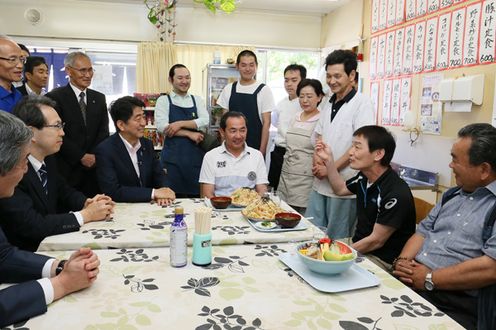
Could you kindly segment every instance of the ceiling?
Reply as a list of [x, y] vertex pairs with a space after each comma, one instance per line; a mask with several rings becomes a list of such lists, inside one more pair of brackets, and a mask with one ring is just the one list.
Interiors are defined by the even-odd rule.
[[[276, 13], [312, 15], [324, 15], [347, 3], [350, 0], [237, 0], [238, 4], [237, 6], [238, 10], [249, 10], [262, 11]], [[143, 4], [143, 0], [79, 0], [82, 1], [124, 3]], [[193, 0], [178, 0], [178, 7], [204, 7], [200, 4], [196, 4]]]

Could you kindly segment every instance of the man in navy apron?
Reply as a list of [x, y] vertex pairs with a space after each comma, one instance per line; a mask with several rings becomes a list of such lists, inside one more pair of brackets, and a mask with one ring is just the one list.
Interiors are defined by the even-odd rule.
[[236, 67], [240, 74], [240, 80], [229, 84], [223, 89], [216, 104], [230, 111], [236, 111], [242, 113], [246, 117], [248, 130], [246, 141], [249, 146], [260, 151], [265, 157], [269, 136], [269, 131], [271, 120], [271, 113], [275, 108], [274, 98], [269, 87], [262, 83], [256, 81], [255, 76], [256, 75], [258, 62], [255, 54], [249, 50], [245, 50], [238, 54], [236, 62]]
[[172, 85], [172, 92], [168, 95], [161, 96], [157, 101], [155, 109], [155, 122], [159, 131], [163, 132], [165, 139], [160, 161], [167, 172], [167, 185], [176, 192], [176, 197], [199, 197], [199, 185], [198, 180], [204, 153], [199, 144], [205, 136], [199, 130], [204, 128], [208, 125], [209, 117], [202, 99], [198, 96], [189, 94], [188, 91], [191, 85], [190, 71], [183, 64], [176, 64], [169, 70], [169, 81]]

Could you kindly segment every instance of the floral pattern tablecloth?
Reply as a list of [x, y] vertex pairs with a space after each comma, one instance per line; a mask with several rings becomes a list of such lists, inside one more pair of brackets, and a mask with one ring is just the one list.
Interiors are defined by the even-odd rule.
[[[374, 273], [380, 279], [380, 285], [376, 287], [339, 293], [324, 293], [316, 291], [277, 258], [282, 253], [295, 251], [295, 243], [272, 243], [245, 245], [221, 245], [213, 247], [213, 263], [206, 267], [198, 267], [189, 263], [185, 268], [172, 268], [169, 264], [169, 248], [127, 248], [96, 251], [102, 262], [100, 277], [91, 288], [68, 296], [50, 305], [47, 313], [7, 328], [42, 329], [199, 329], [415, 329], [462, 329], [459, 325], [424, 300], [414, 292], [367, 260], [361, 259], [360, 266]], [[69, 252], [53, 252], [48, 253], [57, 258], [69, 257]]]
[[[79, 231], [65, 234], [47, 237], [39, 246], [38, 251], [52, 251], [73, 250], [83, 246], [88, 246], [94, 249], [149, 247], [168, 247], [170, 238], [170, 226], [174, 218], [174, 206], [183, 206], [185, 214], [185, 220], [188, 226], [188, 241], [191, 246], [194, 229], [194, 209], [205, 205], [202, 199], [178, 199], [171, 207], [161, 207], [155, 204], [143, 203], [118, 203], [115, 208], [115, 212], [112, 220], [99, 222], [92, 222], [81, 227]], [[241, 214], [241, 212], [213, 212], [212, 225], [212, 244], [217, 245], [255, 243], [276, 243], [308, 240], [313, 237], [314, 226], [306, 219], [300, 220], [310, 228], [303, 231], [273, 232], [260, 232], [254, 229]], [[286, 209], [290, 209], [288, 205], [283, 205]]]

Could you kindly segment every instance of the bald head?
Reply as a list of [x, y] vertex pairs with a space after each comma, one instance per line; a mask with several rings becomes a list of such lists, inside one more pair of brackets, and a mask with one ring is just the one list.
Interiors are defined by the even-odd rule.
[[12, 82], [21, 80], [22, 76], [23, 64], [24, 58], [21, 52], [21, 48], [9, 37], [4, 35], [0, 35], [0, 86], [10, 91]]

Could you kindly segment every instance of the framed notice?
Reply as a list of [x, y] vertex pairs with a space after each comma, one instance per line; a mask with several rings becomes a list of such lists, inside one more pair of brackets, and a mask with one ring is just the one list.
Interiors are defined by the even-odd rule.
[[424, 71], [433, 71], [436, 67], [436, 55], [437, 53], [436, 49], [437, 41], [437, 37], [438, 17], [433, 17], [426, 22], [426, 31], [425, 44], [424, 67]]
[[401, 79], [396, 79], [392, 81], [391, 107], [390, 115], [391, 119], [391, 125], [394, 126], [399, 126], [400, 122], [400, 109], [401, 87]]
[[374, 113], [375, 123], [379, 122], [378, 121], [378, 117], [379, 97], [379, 93], [380, 83], [378, 82], [372, 82], [370, 86], [370, 95], [373, 105], [374, 109]]
[[396, 30], [394, 53], [394, 57], [393, 66], [394, 75], [401, 75], [402, 71], [403, 50], [404, 40], [404, 33], [405, 29], [404, 28], [400, 28]]
[[482, 14], [480, 30], [480, 34], [479, 57], [480, 63], [490, 63], [494, 61], [495, 47], [495, 40], [496, 18], [496, 0], [485, 0], [482, 5]]
[[387, 24], [387, 6], [388, 0], [379, 0], [379, 30], [382, 30], [386, 28]]
[[466, 14], [465, 29], [464, 33], [463, 56], [463, 65], [466, 66], [470, 65], [474, 65], [478, 63], [478, 47], [480, 26], [481, 6], [481, 2], [473, 4], [467, 7]]
[[438, 29], [437, 50], [437, 54], [436, 69], [439, 70], [447, 69], [449, 62], [448, 63], [449, 55], [449, 35], [450, 29], [451, 13], [446, 13], [446, 14], [439, 16]]
[[409, 110], [410, 112], [411, 96], [411, 77], [406, 77], [401, 79], [400, 104], [400, 125], [404, 125], [404, 119], [405, 115]]
[[427, 10], [428, 0], [416, 0], [416, 17], [419, 17], [424, 16], [427, 12]]
[[385, 63], [385, 77], [389, 77], [393, 75], [394, 46], [395, 38], [395, 31], [391, 31], [387, 33], [386, 38], [386, 42]]
[[412, 73], [413, 59], [413, 53], [414, 39], [415, 27], [414, 25], [410, 25], [406, 27], [405, 26], [404, 41], [403, 60], [402, 71], [404, 74], [408, 74]]
[[416, 15], [416, 1], [414, 0], [405, 0], [405, 18], [407, 21], [410, 20], [414, 19]]
[[413, 72], [418, 73], [422, 72], [423, 68], [424, 56], [424, 49], [425, 31], [426, 21], [420, 21], [415, 26], [414, 48], [413, 63]]
[[378, 43], [378, 39], [377, 37], [373, 37], [371, 38], [370, 47], [370, 66], [369, 70], [371, 79], [375, 79], [377, 75], [377, 55]]
[[432, 13], [438, 11], [439, 9], [440, 4], [440, 0], [428, 0], [428, 13]]
[[385, 73], [385, 62], [386, 42], [386, 34], [380, 34], [378, 38], [378, 42], [377, 63], [377, 77], [383, 77]]
[[386, 0], [388, 1], [387, 4], [388, 9], [387, 10], [387, 27], [391, 27], [395, 25], [396, 21], [396, 0]]
[[371, 11], [372, 9], [371, 16], [371, 30], [373, 34], [379, 30], [379, 4], [380, 0], [372, 0], [372, 6]]
[[404, 22], [405, 20], [405, 0], [397, 0], [396, 3], [396, 21], [395, 19], [396, 24], [400, 24]]
[[462, 65], [463, 55], [463, 37], [465, 22], [465, 7], [457, 10], [452, 13], [450, 36], [449, 61], [449, 67], [452, 68], [460, 67]]
[[381, 124], [384, 126], [389, 126], [391, 123], [391, 104], [392, 84], [392, 80], [385, 80], [384, 83], [384, 92], [383, 94], [381, 116], [382, 117]]

